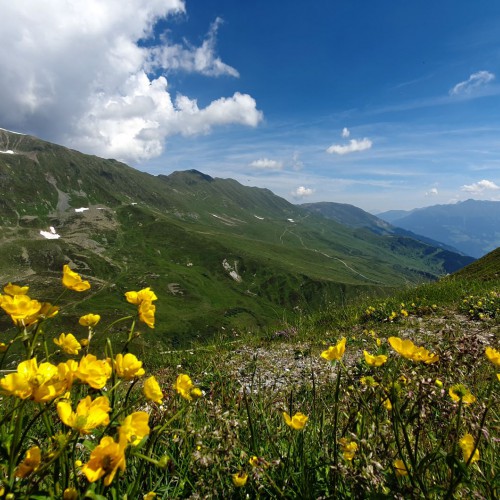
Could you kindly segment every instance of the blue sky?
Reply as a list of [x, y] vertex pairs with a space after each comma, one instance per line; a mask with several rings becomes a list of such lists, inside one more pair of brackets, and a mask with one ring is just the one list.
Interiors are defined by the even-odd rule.
[[265, 187], [295, 203], [323, 201], [350, 203], [372, 212], [454, 202], [469, 198], [500, 200], [500, 3], [493, 0], [387, 1], [304, 1], [150, 0], [67, 2], [56, 0], [41, 7], [37, 0], [26, 0], [2, 7], [0, 19], [0, 91], [0, 127], [28, 133], [87, 152], [121, 159], [140, 169], [156, 174], [195, 168], [213, 176], [234, 178], [246, 185]]

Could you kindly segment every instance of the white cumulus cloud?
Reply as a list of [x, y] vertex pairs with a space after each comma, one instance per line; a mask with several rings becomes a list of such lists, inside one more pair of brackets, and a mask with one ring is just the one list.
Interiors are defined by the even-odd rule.
[[263, 119], [252, 96], [236, 92], [231, 96], [219, 98], [201, 108], [195, 100], [179, 93], [172, 98], [166, 75], [176, 71], [196, 72], [208, 76], [238, 76], [237, 70], [222, 62], [216, 53], [215, 40], [221, 21], [217, 18], [200, 46], [171, 44], [163, 37], [158, 43], [152, 37], [156, 22], [185, 12], [184, 0], [88, 0], [82, 3], [75, 0], [53, 0], [49, 2], [25, 0], [3, 4], [0, 20], [0, 114], [4, 126], [14, 130], [22, 130], [88, 152], [129, 161], [139, 161], [161, 155], [166, 139], [173, 134], [191, 135], [210, 132], [214, 126], [237, 124], [254, 127]]
[[495, 79], [495, 75], [488, 71], [483, 70], [477, 72], [470, 75], [468, 79], [457, 84], [449, 91], [449, 95], [469, 95], [476, 91], [479, 88], [487, 84]]
[[348, 128], [344, 127], [341, 134], [342, 138], [348, 138], [350, 136], [350, 132]]
[[258, 169], [275, 170], [279, 170], [283, 169], [283, 162], [269, 159], [267, 158], [261, 158], [250, 163], [250, 166]]
[[477, 195], [477, 194], [481, 194], [487, 191], [495, 191], [500, 190], [500, 186], [498, 186], [495, 182], [483, 179], [483, 180], [477, 182], [469, 185], [462, 186], [462, 191]]
[[438, 189], [436, 188], [432, 188], [424, 194], [427, 196], [434, 196], [438, 195]]
[[293, 196], [297, 198], [301, 198], [309, 196], [313, 194], [314, 190], [310, 188], [307, 188], [303, 186], [301, 186], [292, 192]]
[[360, 140], [355, 139], [351, 139], [348, 144], [342, 145], [339, 144], [333, 145], [327, 148], [326, 152], [332, 154], [334, 153], [339, 155], [343, 155], [365, 150], [372, 148], [372, 141], [366, 138], [364, 138]]

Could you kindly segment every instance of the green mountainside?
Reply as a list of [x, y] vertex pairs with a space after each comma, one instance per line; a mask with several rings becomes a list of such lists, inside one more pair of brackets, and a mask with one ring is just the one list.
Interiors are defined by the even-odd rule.
[[477, 280], [490, 281], [494, 280], [496, 281], [500, 279], [500, 247], [489, 253], [477, 260], [454, 273], [451, 277], [466, 280]]
[[222, 328], [250, 330], [280, 324], [301, 312], [308, 311], [363, 293], [386, 293], [405, 284], [431, 280], [462, 267], [470, 262], [469, 258], [402, 236], [381, 236], [363, 228], [351, 228], [312, 213], [277, 196], [267, 189], [245, 187], [234, 180], [213, 178], [195, 170], [155, 176], [138, 171], [120, 162], [87, 155], [31, 137], [0, 130], [0, 226], [0, 283], [13, 282], [30, 285], [39, 299], [52, 300], [58, 295], [62, 265], [67, 263], [92, 283], [92, 291], [78, 297], [78, 309], [73, 313], [113, 311], [117, 318], [128, 310], [122, 294], [126, 291], [151, 286], [159, 297], [157, 304], [158, 327], [149, 336], [164, 344], [178, 344], [190, 339], [214, 334]]
[[379, 217], [394, 225], [439, 241], [451, 246], [468, 255], [478, 258], [490, 252], [500, 246], [500, 201], [469, 200], [453, 204], [435, 205], [406, 212], [402, 211], [391, 211], [379, 214]]

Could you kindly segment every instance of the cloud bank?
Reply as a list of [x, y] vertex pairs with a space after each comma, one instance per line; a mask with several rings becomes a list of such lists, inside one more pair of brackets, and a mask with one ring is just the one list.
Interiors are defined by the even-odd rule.
[[476, 195], [482, 194], [489, 191], [496, 191], [500, 190], [500, 186], [498, 186], [495, 182], [488, 180], [483, 179], [483, 180], [477, 182], [470, 185], [464, 185], [461, 189], [462, 191]]
[[164, 40], [158, 45], [148, 46], [143, 41], [152, 39], [154, 27], [159, 20], [185, 13], [183, 0], [89, 0], [83, 3], [75, 0], [54, 0], [50, 2], [24, 0], [20, 2], [8, 2], [3, 6], [0, 21], [0, 88], [0, 115], [6, 128], [21, 130], [95, 154], [130, 161], [140, 161], [161, 155], [166, 139], [174, 134], [192, 135], [209, 133], [216, 126], [237, 124], [254, 127], [263, 119], [252, 96], [236, 92], [231, 96], [217, 99], [201, 109], [196, 100], [180, 94], [172, 98], [166, 75], [174, 71], [194, 72], [207, 76], [238, 76], [237, 70], [222, 62], [216, 53], [216, 35], [222, 20], [216, 19], [200, 46], [170, 44]]
[[484, 86], [495, 79], [495, 75], [488, 71], [479, 71], [470, 75], [468, 79], [457, 84], [449, 91], [450, 95], [462, 96], [471, 94], [477, 91], [479, 88]]

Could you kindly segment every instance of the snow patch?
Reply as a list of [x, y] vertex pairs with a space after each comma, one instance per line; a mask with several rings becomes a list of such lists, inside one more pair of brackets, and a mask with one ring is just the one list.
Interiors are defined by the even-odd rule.
[[85, 211], [89, 210], [89, 208], [83, 207], [79, 208], [76, 208], [74, 209], [76, 213], [81, 213]]
[[3, 151], [0, 151], [0, 153], [5, 154], [15, 154], [13, 150], [7, 150]]
[[292, 223], [296, 223], [295, 222], [293, 219], [289, 218], [286, 220]]
[[241, 276], [238, 274], [237, 269], [237, 261], [234, 262], [234, 266], [231, 266], [227, 260], [228, 259], [224, 259], [222, 263], [222, 265], [225, 271], [227, 271], [231, 278], [238, 282], [241, 282], [242, 280]]
[[19, 132], [12, 131], [4, 128], [0, 128], [0, 130], [1, 130], [15, 134], [20, 135], [26, 135]]
[[261, 216], [254, 215], [254, 217], [260, 220], [264, 220], [264, 217], [259, 217]]
[[41, 235], [47, 239], [59, 239], [60, 237], [60, 235], [56, 232], [55, 228], [51, 226], [49, 229], [49, 231], [45, 231], [41, 230], [40, 233]]

